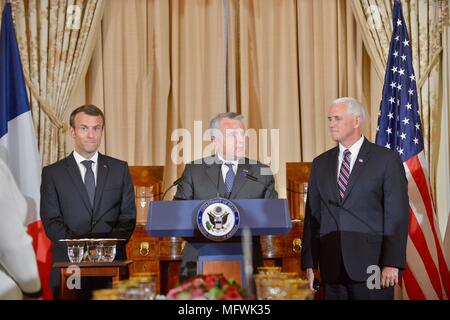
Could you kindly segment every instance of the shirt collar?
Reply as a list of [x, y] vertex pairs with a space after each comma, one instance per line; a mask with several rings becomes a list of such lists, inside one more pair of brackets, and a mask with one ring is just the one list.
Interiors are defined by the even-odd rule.
[[348, 148], [344, 147], [340, 142], [339, 145], [340, 154], [344, 154], [342, 153], [347, 149], [351, 152], [351, 156], [355, 156], [358, 154], [361, 147], [364, 141], [364, 136], [362, 135], [360, 139], [354, 143], [351, 147]]
[[217, 156], [220, 161], [224, 164], [226, 163], [230, 163], [233, 164], [233, 167], [237, 167], [239, 163], [239, 161], [237, 160], [232, 160], [234, 161], [222, 159], [224, 158], [219, 154], [221, 153], [217, 152]]
[[73, 154], [73, 155], [77, 163], [79, 164], [83, 163], [81, 162], [87, 160], [93, 161], [94, 166], [96, 163], [97, 165], [98, 157], [98, 152], [97, 150], [91, 159], [87, 159], [82, 156], [76, 151], [74, 149]]

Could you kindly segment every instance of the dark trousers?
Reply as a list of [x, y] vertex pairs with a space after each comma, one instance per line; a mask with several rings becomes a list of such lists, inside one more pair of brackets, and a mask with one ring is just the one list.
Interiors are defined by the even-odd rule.
[[348, 275], [343, 264], [341, 262], [340, 272], [337, 281], [330, 283], [324, 283], [324, 299], [327, 300], [394, 300], [394, 287], [375, 289], [369, 289], [366, 282], [358, 282], [351, 279]]

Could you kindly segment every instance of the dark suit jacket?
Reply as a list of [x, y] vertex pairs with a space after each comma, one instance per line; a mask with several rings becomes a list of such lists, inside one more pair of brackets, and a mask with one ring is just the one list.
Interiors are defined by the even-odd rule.
[[[57, 240], [68, 238], [120, 238], [129, 239], [133, 232], [136, 221], [136, 213], [134, 191], [127, 163], [98, 153], [96, 192], [93, 209], [91, 204], [77, 164], [72, 154], [66, 158], [44, 168], [42, 172], [40, 213], [47, 236], [53, 243], [53, 261], [68, 261], [66, 244]], [[126, 259], [125, 243], [118, 245], [117, 254], [117, 259]], [[59, 282], [58, 270], [52, 270], [51, 281], [52, 287], [58, 286]]]
[[342, 264], [350, 278], [355, 281], [366, 281], [371, 274], [366, 273], [370, 265], [398, 267], [401, 271], [405, 267], [407, 234], [409, 221], [409, 202], [405, 172], [400, 158], [396, 152], [369, 142], [365, 139], [352, 170], [346, 192], [342, 201], [338, 194], [337, 178], [339, 146], [333, 148], [314, 159], [309, 182], [302, 246], [302, 269], [320, 267], [321, 277], [326, 283], [337, 280]]
[[[239, 162], [233, 187], [230, 195], [226, 194], [224, 182], [221, 169], [222, 164], [216, 156], [212, 156], [194, 161], [186, 165], [183, 174], [183, 179], [178, 186], [174, 199], [197, 200], [205, 200], [217, 197], [233, 199], [274, 199], [278, 198], [278, 194], [275, 189], [275, 181], [269, 167], [256, 161], [252, 161], [246, 158]], [[183, 260], [181, 273], [190, 271], [184, 271], [186, 264], [191, 263], [192, 267], [197, 260], [198, 254], [194, 248], [188, 243], [194, 239], [186, 238], [187, 243], [183, 251]], [[260, 243], [259, 237], [253, 237], [253, 243], [254, 249], [253, 261], [255, 267], [262, 265], [262, 249]], [[244, 176], [244, 171], [258, 179], [258, 181], [253, 181]], [[232, 238], [226, 241], [240, 241], [240, 239]], [[199, 241], [198, 237], [195, 241]]]

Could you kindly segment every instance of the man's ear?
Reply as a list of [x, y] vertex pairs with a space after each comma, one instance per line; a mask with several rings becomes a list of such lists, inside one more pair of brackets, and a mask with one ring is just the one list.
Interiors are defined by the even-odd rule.
[[355, 116], [355, 124], [354, 128], [356, 129], [357, 128], [361, 128], [362, 122], [362, 118], [359, 116]]
[[70, 126], [69, 129], [69, 130], [71, 137], [74, 137], [75, 135], [75, 129], [74, 128]]

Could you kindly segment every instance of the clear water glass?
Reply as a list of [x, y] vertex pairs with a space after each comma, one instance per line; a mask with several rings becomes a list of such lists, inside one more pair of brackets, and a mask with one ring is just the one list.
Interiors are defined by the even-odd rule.
[[107, 262], [111, 262], [115, 259], [116, 253], [116, 246], [115, 244], [113, 245], [104, 245], [103, 248], [103, 261]]
[[103, 249], [103, 245], [99, 244], [88, 244], [87, 246], [88, 256], [88, 260], [91, 262], [98, 262], [102, 261]]
[[82, 261], [84, 254], [84, 244], [70, 244], [72, 245], [68, 245], [68, 255], [70, 262], [75, 263], [79, 263]]

